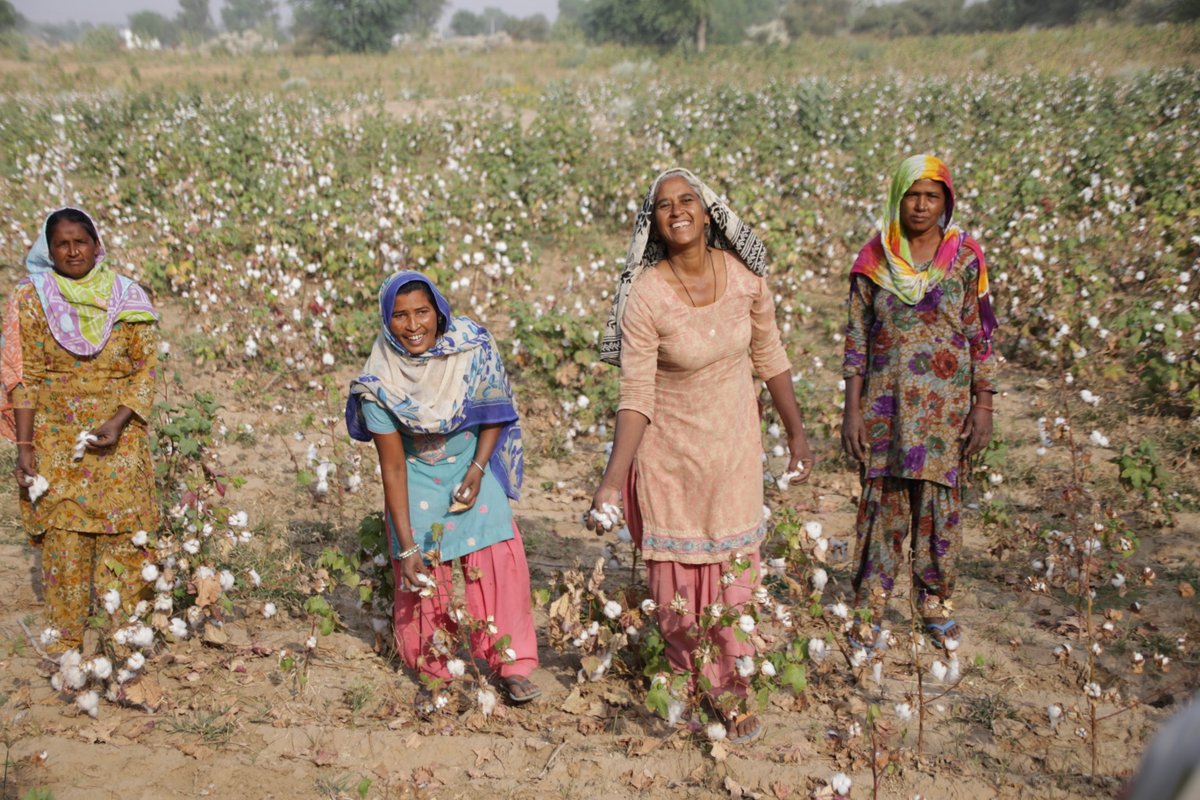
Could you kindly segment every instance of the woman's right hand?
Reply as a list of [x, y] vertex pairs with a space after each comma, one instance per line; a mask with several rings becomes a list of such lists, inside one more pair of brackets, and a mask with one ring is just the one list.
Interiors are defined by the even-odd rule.
[[425, 575], [432, 578], [431, 572], [424, 562], [423, 555], [419, 552], [400, 561], [402, 582], [400, 590], [405, 591], [420, 591], [423, 584], [416, 576]]
[[37, 475], [37, 460], [35, 450], [30, 446], [19, 446], [14, 475], [19, 488], [29, 488]]
[[595, 531], [598, 536], [615, 529], [618, 520], [614, 520], [614, 526], [607, 529], [593, 516], [592, 511], [604, 512], [605, 505], [620, 509], [622, 504], [620, 490], [602, 484], [595, 492], [591, 506], [585, 514], [584, 522], [586, 529]]
[[869, 445], [865, 423], [861, 411], [848, 404], [843, 416], [842, 431], [841, 435], [843, 448], [846, 454], [861, 463], [865, 463], [867, 457]]

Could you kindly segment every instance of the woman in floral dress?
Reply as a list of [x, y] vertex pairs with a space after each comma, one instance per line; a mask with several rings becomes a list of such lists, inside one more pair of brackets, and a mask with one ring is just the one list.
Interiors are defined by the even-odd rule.
[[[105, 252], [92, 220], [82, 211], [66, 207], [50, 215], [25, 262], [29, 275], [16, 285], [5, 312], [2, 380], [6, 404], [0, 429], [19, 446], [15, 475], [20, 490], [22, 518], [33, 542], [42, 548], [42, 572], [47, 620], [58, 633], [58, 647], [78, 645], [98, 595], [116, 588], [127, 611], [147, 587], [140, 573], [147, 554], [132, 542], [135, 531], [155, 531], [159, 520], [148, 431], [157, 365], [157, 316], [141, 286], [102, 265]], [[85, 447], [77, 447], [81, 433], [90, 435]]]
[[908, 551], [911, 555], [911, 577], [926, 631], [936, 645], [954, 649], [962, 634], [950, 611], [961, 539], [961, 472], [963, 460], [985, 448], [991, 437], [996, 360], [990, 341], [996, 322], [990, 306], [985, 262], [980, 245], [951, 223], [955, 198], [950, 172], [943, 161], [925, 154], [903, 160], [894, 174], [879, 231], [859, 253], [852, 270], [843, 370], [846, 386], [842, 437], [845, 450], [861, 464], [863, 484], [856, 525], [857, 543], [855, 584], [858, 605], [871, 613], [851, 636], [856, 645], [874, 644], [885, 607]]

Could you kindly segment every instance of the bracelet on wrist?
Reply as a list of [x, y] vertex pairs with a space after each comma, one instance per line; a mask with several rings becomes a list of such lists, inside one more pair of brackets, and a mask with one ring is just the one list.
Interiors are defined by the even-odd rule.
[[403, 561], [420, 552], [420, 544], [414, 544], [413, 546], [403, 551], [398, 555], [397, 560]]
[[473, 459], [470, 462], [471, 465], [479, 469], [482, 475], [485, 471], [484, 467], [477, 462]]
[[975, 403], [972, 408], [981, 408], [990, 411], [994, 411], [993, 406], [991, 405], [987, 405], [979, 403]]

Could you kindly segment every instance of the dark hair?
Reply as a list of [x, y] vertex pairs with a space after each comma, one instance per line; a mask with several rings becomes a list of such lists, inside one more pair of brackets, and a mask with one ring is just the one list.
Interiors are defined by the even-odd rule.
[[422, 291], [435, 312], [437, 320], [437, 332], [438, 336], [444, 334], [447, 327], [447, 322], [446, 318], [439, 309], [429, 285], [422, 281], [416, 280], [411, 280], [401, 285], [397, 290], [395, 296], [397, 297], [417, 291]]
[[45, 237], [48, 245], [50, 244], [53, 230], [60, 222], [71, 222], [81, 224], [94, 243], [99, 243], [99, 237], [93, 222], [89, 216], [80, 210], [72, 208], [63, 208], [51, 214], [47, 219], [45, 225]]

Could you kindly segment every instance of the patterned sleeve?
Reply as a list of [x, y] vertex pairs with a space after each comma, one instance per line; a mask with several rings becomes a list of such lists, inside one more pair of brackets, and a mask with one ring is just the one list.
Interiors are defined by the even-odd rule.
[[865, 277], [852, 276], [848, 304], [848, 319], [845, 331], [843, 368], [842, 373], [843, 377], [866, 376], [869, 347], [868, 334], [874, 324], [873, 291], [873, 284]]
[[775, 306], [773, 297], [765, 278], [756, 277], [757, 291], [752, 303], [750, 311], [752, 329], [751, 346], [751, 356], [755, 371], [759, 378], [765, 381], [783, 373], [791, 371], [791, 365], [782, 341], [775, 314]]
[[24, 389], [17, 396], [14, 408], [29, 409], [38, 409], [40, 391], [46, 379], [45, 356], [46, 342], [42, 340], [42, 335], [49, 336], [40, 302], [35, 291], [31, 285], [25, 285], [17, 288], [17, 311], [21, 351], [21, 383]]
[[978, 260], [972, 256], [970, 261], [963, 273], [964, 288], [961, 318], [970, 347], [972, 370], [972, 392], [976, 394], [983, 392], [996, 392], [995, 385], [997, 369], [997, 357], [992, 347], [991, 341], [985, 337], [979, 314], [978, 283], [979, 279]]
[[654, 315], [635, 284], [629, 296], [621, 323], [622, 337], [621, 358], [620, 395], [618, 411], [629, 409], [644, 414], [653, 424], [655, 407], [655, 384], [660, 336], [654, 322]]
[[[149, 422], [154, 401], [155, 384], [157, 376], [159, 336], [156, 323], [118, 323], [128, 338], [128, 349], [130, 361], [130, 375], [119, 387], [117, 393], [118, 404], [130, 408], [142, 421]], [[114, 327], [114, 336], [118, 331]]]

